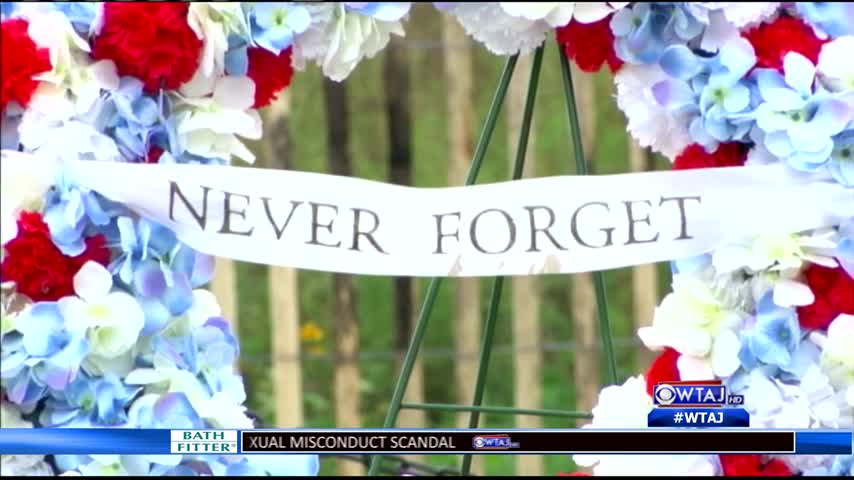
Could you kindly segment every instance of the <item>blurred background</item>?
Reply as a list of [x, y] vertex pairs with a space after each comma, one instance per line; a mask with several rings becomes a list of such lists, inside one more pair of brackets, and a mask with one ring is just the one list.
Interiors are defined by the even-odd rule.
[[[461, 185], [505, 61], [472, 41], [452, 19], [416, 3], [406, 27], [406, 38], [395, 37], [379, 56], [361, 62], [353, 74], [341, 85], [324, 79], [313, 65], [295, 75], [291, 85], [275, 104], [266, 109], [264, 140], [251, 145], [258, 157], [257, 167], [332, 173], [423, 187]], [[268, 427], [381, 427], [428, 280], [420, 279], [337, 275], [218, 260], [214, 290], [222, 304], [224, 317], [234, 320], [242, 349], [239, 368], [245, 379], [249, 406]], [[504, 286], [484, 405], [590, 411], [605, 381], [593, 286], [590, 274], [513, 277]], [[483, 323], [491, 285], [490, 279], [447, 279], [443, 284], [405, 400], [409, 402], [471, 404]], [[668, 162], [637, 147], [625, 131], [625, 119], [614, 102], [612, 73], [585, 74], [573, 69], [585, 153], [592, 172], [598, 174], [670, 168]], [[649, 323], [653, 309], [669, 287], [669, 274], [664, 264], [604, 272], [620, 382], [645, 370], [652, 358], [634, 335], [638, 327]], [[576, 173], [562, 85], [557, 45], [552, 37], [547, 39], [525, 176], [563, 175]], [[521, 120], [532, 55], [521, 56], [478, 180], [479, 184], [509, 179]], [[554, 475], [577, 470], [570, 456], [500, 456], [476, 457], [472, 473], [495, 475]], [[573, 428], [587, 422], [570, 418], [484, 414], [479, 423], [484, 428]], [[399, 427], [456, 428], [468, 425], [468, 413], [402, 410]], [[358, 460], [323, 457], [320, 474], [354, 475], [367, 471]], [[460, 456], [430, 456], [406, 459], [440, 468], [459, 469]]]

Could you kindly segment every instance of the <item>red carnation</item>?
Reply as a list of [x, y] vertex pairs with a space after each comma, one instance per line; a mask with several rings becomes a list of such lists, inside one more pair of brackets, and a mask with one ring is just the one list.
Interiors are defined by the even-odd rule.
[[722, 466], [724, 476], [793, 476], [793, 474], [784, 462], [776, 459], [771, 460], [763, 465], [760, 455], [719, 455]]
[[614, 49], [614, 36], [610, 26], [611, 15], [605, 18], [596, 22], [586, 24], [573, 20], [567, 25], [556, 29], [557, 42], [564, 47], [566, 56], [575, 62], [583, 72], [598, 72], [606, 61], [612, 72], [616, 72], [624, 63], [618, 58]]
[[175, 90], [192, 78], [198, 66], [202, 42], [187, 23], [189, 4], [184, 2], [104, 2], [103, 28], [93, 42], [92, 56], [97, 59], [109, 59], [114, 61], [119, 74], [137, 77], [143, 81], [146, 92], [152, 93], [161, 88]]
[[0, 266], [0, 278], [4, 281], [14, 281], [18, 292], [35, 301], [53, 301], [74, 294], [73, 277], [87, 261], [94, 261], [106, 266], [110, 259], [110, 253], [106, 246], [106, 239], [100, 234], [85, 239], [85, 251], [76, 257], [65, 256], [52, 242], [48, 226], [44, 222], [40, 213], [22, 212], [18, 221], [18, 236], [6, 244], [7, 255]]
[[696, 144], [689, 145], [674, 161], [673, 170], [681, 170], [701, 168], [726, 167], [743, 166], [747, 157], [747, 149], [745, 145], [737, 142], [721, 143], [714, 153], [708, 153], [703, 146]]
[[854, 314], [854, 279], [849, 276], [845, 270], [839, 267], [835, 268], [830, 268], [814, 264], [806, 269], [805, 274], [806, 281], [815, 296], [815, 301], [810, 305], [798, 307], [799, 324], [806, 329], [826, 329], [831, 322], [840, 314]]
[[800, 19], [787, 16], [783, 16], [770, 23], [764, 23], [742, 35], [753, 45], [757, 59], [757, 67], [772, 68], [782, 71], [784, 56], [790, 52], [796, 52], [802, 54], [816, 65], [822, 45], [826, 42], [817, 37], [812, 29]]
[[156, 145], [151, 146], [146, 155], [144, 161], [149, 164], [154, 164], [158, 163], [161, 156], [164, 152], [164, 149]]
[[677, 362], [681, 354], [674, 349], [667, 347], [653, 362], [645, 375], [647, 386], [647, 391], [650, 396], [653, 396], [654, 386], [659, 383], [682, 380], [677, 366]]
[[33, 94], [38, 86], [38, 82], [31, 77], [52, 69], [49, 50], [45, 48], [38, 48], [28, 34], [28, 23], [25, 19], [16, 18], [0, 22], [0, 111], [4, 110], [7, 104], [13, 100], [23, 107], [28, 105]]
[[293, 71], [291, 63], [291, 49], [282, 50], [278, 56], [264, 48], [249, 48], [248, 53], [248, 76], [255, 82], [255, 93], [254, 108], [260, 108], [268, 105], [276, 99], [278, 93], [288, 86], [291, 82]]

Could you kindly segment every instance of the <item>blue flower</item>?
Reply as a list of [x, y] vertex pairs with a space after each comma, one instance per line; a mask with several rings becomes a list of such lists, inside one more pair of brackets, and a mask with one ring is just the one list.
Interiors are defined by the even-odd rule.
[[834, 147], [830, 155], [830, 159], [828, 164], [828, 168], [833, 177], [842, 184], [848, 186], [854, 186], [854, 129], [848, 129], [833, 138]]
[[615, 12], [610, 23], [611, 29], [615, 36], [615, 53], [624, 61], [630, 63], [652, 64], [657, 62], [667, 47], [676, 43], [685, 44], [703, 34], [704, 26], [685, 5], [677, 3], [645, 3], [639, 2]]
[[96, 192], [79, 186], [64, 168], [59, 174], [56, 185], [47, 194], [45, 204], [45, 211], [43, 217], [51, 232], [51, 238], [60, 251], [69, 256], [77, 256], [85, 250], [84, 234], [96, 226], [105, 226], [110, 222], [110, 218], [125, 209], [121, 206], [108, 200]]
[[797, 12], [809, 23], [814, 26], [818, 27], [832, 37], [837, 37], [854, 34], [854, 4], [847, 2], [797, 2], [796, 5]]
[[839, 231], [841, 239], [837, 246], [836, 252], [836, 256], [842, 268], [854, 279], [854, 216], [840, 224]]
[[0, 2], [0, 20], [4, 20], [13, 16], [18, 8], [18, 2]]
[[140, 267], [142, 263], [149, 259], [160, 260], [165, 260], [172, 251], [178, 244], [177, 239], [172, 231], [160, 225], [143, 218], [135, 220], [126, 216], [120, 216], [107, 232], [107, 238], [109, 243], [120, 247], [122, 253], [112, 261], [108, 268], [114, 274], [118, 274], [119, 278], [127, 285], [133, 285], [135, 273]]
[[99, 4], [92, 2], [56, 2], [52, 4], [55, 9], [61, 12], [68, 18], [75, 30], [83, 36], [88, 37], [98, 12], [98, 8], [102, 8]]
[[306, 32], [311, 22], [311, 18], [307, 8], [295, 2], [275, 2], [273, 3], [257, 3], [250, 15], [251, 32], [254, 43], [278, 55], [283, 50], [291, 46], [294, 36]]
[[56, 302], [38, 302], [20, 314], [16, 321], [17, 335], [8, 339], [4, 337], [3, 348], [11, 348], [11, 353], [4, 352], [0, 374], [9, 399], [25, 409], [35, 406], [33, 402], [38, 401], [47, 388], [57, 391], [62, 391], [77, 378], [82, 361], [89, 351], [89, 345], [83, 331], [70, 331], [66, 329], [64, 320]]
[[141, 388], [136, 386], [126, 386], [116, 375], [108, 374], [103, 377], [91, 377], [83, 373], [62, 392], [53, 393], [46, 403], [45, 409], [40, 416], [41, 426], [50, 427], [62, 426], [70, 423], [75, 426], [87, 423], [99, 426], [119, 426], [127, 423], [127, 415], [125, 409]]
[[745, 39], [731, 41], [714, 56], [701, 55], [682, 45], [675, 45], [667, 48], [660, 57], [659, 64], [666, 73], [673, 78], [659, 82], [652, 87], [653, 95], [660, 104], [671, 110], [694, 114], [688, 128], [694, 142], [701, 144], [708, 150], [714, 150], [720, 142], [743, 140], [750, 130], [752, 117], [750, 116], [751, 92], [750, 86], [744, 77], [756, 62], [754, 50]]
[[111, 131], [121, 155], [128, 161], [139, 161], [145, 158], [150, 147], [152, 138], [159, 133], [165, 137], [165, 128], [159, 121], [162, 117], [160, 103], [155, 99], [143, 94], [143, 85], [141, 81], [132, 77], [123, 77], [117, 90], [108, 94], [115, 111], [108, 122], [108, 127]]
[[756, 323], [752, 331], [748, 333], [739, 356], [746, 369], [756, 368], [758, 362], [786, 369], [790, 368], [794, 354], [800, 342], [800, 327], [798, 323], [796, 312], [792, 309], [778, 307], [773, 301], [773, 292], [768, 292], [760, 300], [757, 306]]
[[344, 2], [345, 6], [348, 10], [355, 11], [365, 16], [369, 16], [382, 21], [397, 21], [404, 17], [410, 11], [411, 2]]
[[822, 91], [814, 92], [815, 66], [803, 56], [791, 51], [784, 59], [784, 76], [772, 69], [757, 69], [754, 73], [760, 103], [754, 111], [756, 123], [751, 132], [751, 138], [762, 143], [771, 154], [787, 160], [795, 169], [811, 172], [827, 165], [834, 150], [833, 137], [842, 132], [854, 115], [854, 108], [843, 97]]

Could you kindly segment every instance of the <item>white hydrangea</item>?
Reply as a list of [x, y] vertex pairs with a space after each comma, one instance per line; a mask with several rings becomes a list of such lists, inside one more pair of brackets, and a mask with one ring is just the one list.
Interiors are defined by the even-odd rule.
[[343, 3], [311, 3], [302, 4], [310, 13], [311, 24], [307, 30], [294, 38], [292, 57], [293, 66], [299, 70], [303, 70], [307, 63], [313, 62], [320, 66], [324, 75], [335, 81], [343, 81], [362, 59], [373, 57], [388, 44], [391, 34], [403, 36], [404, 32], [400, 21], [384, 21], [347, 10]]
[[255, 91], [255, 83], [248, 76], [225, 76], [212, 79], [202, 76], [198, 76], [181, 87], [180, 103], [176, 117], [177, 139], [181, 149], [195, 155], [207, 158], [216, 158], [229, 162], [233, 155], [251, 164], [255, 159], [254, 154], [242, 143], [238, 137], [256, 140], [262, 137], [262, 123], [259, 113], [253, 108]]
[[826, 335], [817, 331], [811, 333], [810, 338], [822, 348], [821, 359], [822, 367], [835, 385], [841, 388], [854, 387], [854, 346], [854, 315], [841, 314], [832, 321], [828, 328]]
[[[595, 476], [713, 476], [719, 474], [720, 466], [717, 455], [589, 455], [579, 454], [572, 457], [579, 466], [592, 467]], [[591, 423], [582, 427], [600, 429], [617, 428], [627, 429], [638, 428], [646, 428], [648, 415], [653, 407], [653, 401], [646, 391], [646, 383], [643, 376], [629, 378], [623, 385], [606, 387], [600, 393], [597, 405], [592, 409], [593, 417]]]
[[672, 161], [692, 142], [688, 129], [690, 116], [688, 112], [675, 114], [659, 104], [652, 95], [651, 86], [661, 81], [670, 79], [658, 65], [646, 65], [624, 64], [615, 76], [617, 105], [627, 118], [627, 129], [642, 147], [647, 147], [666, 156]]
[[461, 2], [445, 13], [455, 16], [467, 33], [485, 46], [491, 52], [498, 55], [526, 54], [530, 52], [540, 45], [555, 28], [568, 24], [574, 18], [583, 23], [590, 23], [601, 19], [628, 3], [586, 2], [540, 2], [536, 3], [518, 2]]
[[727, 330], [735, 331], [743, 324], [742, 313], [724, 307], [705, 282], [690, 274], [675, 274], [673, 280], [673, 292], [667, 295], [655, 311], [652, 326], [640, 328], [638, 334], [647, 347], [653, 349], [671, 347], [683, 354], [701, 358], [709, 356], [714, 351], [715, 341], [722, 332]]
[[723, 12], [726, 19], [731, 23], [740, 29], [752, 27], [760, 23], [771, 19], [777, 14], [781, 4], [780, 2], [703, 2], [704, 6], [711, 10], [719, 10]]
[[823, 45], [818, 58], [817, 71], [822, 82], [830, 91], [838, 92], [847, 90], [854, 91], [854, 62], [850, 62], [850, 55], [854, 48], [854, 36], [846, 35], [835, 39]]
[[[52, 468], [44, 461], [44, 455], [0, 455], [0, 473], [4, 476], [54, 476]], [[0, 400], [0, 428], [33, 428], [32, 423], [23, 419], [20, 410], [13, 404]]]

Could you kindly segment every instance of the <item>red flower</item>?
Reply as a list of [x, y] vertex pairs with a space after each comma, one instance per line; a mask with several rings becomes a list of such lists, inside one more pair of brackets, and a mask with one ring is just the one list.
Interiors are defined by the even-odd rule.
[[815, 301], [810, 305], [798, 307], [799, 324], [806, 329], [825, 329], [840, 314], [854, 314], [854, 279], [849, 276], [845, 270], [839, 267], [835, 268], [829, 268], [814, 264], [806, 269], [805, 274], [807, 283], [815, 295]]
[[66, 256], [52, 243], [48, 226], [44, 223], [41, 214], [23, 211], [18, 221], [19, 234], [5, 245], [8, 254], [0, 266], [0, 278], [4, 281], [14, 281], [18, 292], [35, 301], [54, 301], [66, 296], [74, 294], [73, 277], [87, 261], [94, 261], [106, 266], [110, 259], [110, 253], [106, 246], [106, 239], [100, 234], [85, 239], [86, 248], [83, 253], [75, 257]]
[[93, 41], [92, 56], [97, 59], [110, 59], [114, 61], [119, 75], [129, 75], [141, 79], [147, 92], [152, 93], [161, 88], [175, 90], [192, 78], [198, 66], [202, 42], [187, 23], [189, 4], [184, 2], [104, 2], [104, 23], [101, 32]]
[[264, 48], [249, 48], [248, 53], [248, 75], [255, 83], [255, 99], [253, 108], [260, 108], [268, 105], [276, 99], [278, 93], [288, 86], [291, 82], [293, 71], [291, 63], [291, 49], [282, 50], [278, 56]]
[[793, 476], [793, 474], [784, 462], [776, 459], [770, 461], [763, 465], [760, 455], [719, 455], [722, 466], [724, 476]]
[[9, 102], [14, 100], [23, 107], [27, 106], [39, 83], [31, 77], [40, 73], [51, 70], [49, 49], [38, 47], [28, 35], [28, 23], [25, 19], [16, 18], [0, 22], [0, 112], [4, 109]]
[[158, 163], [161, 156], [164, 152], [164, 149], [156, 145], [152, 145], [148, 151], [144, 160], [147, 164], [154, 164]]
[[645, 375], [647, 386], [647, 391], [650, 396], [653, 396], [654, 386], [659, 383], [682, 380], [677, 366], [677, 362], [680, 356], [679, 352], [671, 348], [667, 347], [653, 362]]
[[721, 143], [714, 153], [708, 153], [703, 146], [696, 144], [689, 145], [674, 161], [673, 170], [682, 170], [700, 168], [727, 167], [743, 166], [747, 157], [747, 150], [745, 145], [737, 142]]
[[772, 68], [782, 71], [784, 56], [790, 52], [798, 52], [816, 64], [822, 45], [826, 42], [816, 37], [812, 29], [800, 19], [787, 16], [782, 16], [773, 22], [763, 24], [742, 34], [753, 46], [757, 57], [757, 67]]
[[604, 63], [607, 63], [612, 72], [619, 70], [623, 63], [617, 56], [614, 49], [614, 36], [610, 27], [611, 14], [605, 18], [596, 22], [585, 24], [573, 20], [567, 25], [556, 30], [557, 43], [564, 46], [566, 56], [574, 61], [583, 72], [598, 72]]

